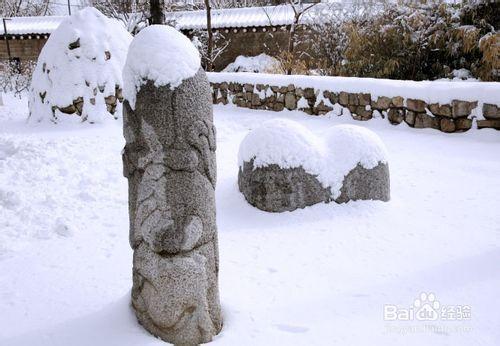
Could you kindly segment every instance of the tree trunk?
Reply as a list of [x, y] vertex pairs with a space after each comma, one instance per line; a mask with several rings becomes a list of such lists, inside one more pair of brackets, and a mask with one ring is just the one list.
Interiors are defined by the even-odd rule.
[[150, 23], [151, 25], [158, 24], [164, 24], [164, 16], [163, 12], [164, 4], [164, 0], [150, 0], [150, 15], [151, 15], [150, 19]]
[[211, 23], [211, 10], [210, 1], [208, 0], [204, 0], [206, 9], [207, 23], [208, 42], [207, 43], [207, 54], [206, 69], [209, 73], [213, 68], [212, 63], [213, 41], [213, 37]]
[[299, 20], [300, 16], [296, 15], [294, 19], [294, 21], [291, 25], [289, 34], [288, 49], [288, 53], [289, 57], [287, 58], [291, 59], [291, 63], [288, 67], [286, 71], [287, 75], [291, 75], [292, 71], [292, 67], [294, 58], [293, 56], [294, 50], [294, 43], [296, 26]]

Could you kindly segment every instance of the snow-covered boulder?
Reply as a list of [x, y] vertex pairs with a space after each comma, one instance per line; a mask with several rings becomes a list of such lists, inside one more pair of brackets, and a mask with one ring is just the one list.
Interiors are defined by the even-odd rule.
[[390, 197], [390, 184], [386, 150], [381, 140], [375, 133], [362, 127], [351, 125], [342, 125], [331, 127], [321, 139], [298, 123], [283, 119], [276, 119], [265, 122], [261, 127], [250, 132], [241, 143], [239, 150], [239, 171], [238, 180], [239, 188], [249, 203], [262, 210], [274, 212], [289, 211], [319, 203], [332, 201], [342, 203], [352, 200], [377, 200], [388, 201]]
[[263, 53], [257, 56], [253, 56], [249, 57], [241, 55], [236, 58], [235, 61], [229, 64], [224, 68], [223, 72], [243, 72], [266, 73], [272, 73], [278, 71], [280, 65], [277, 59]]
[[323, 171], [320, 179], [331, 188], [332, 200], [338, 203], [343, 203], [353, 200], [375, 200], [388, 201], [390, 197], [390, 179], [386, 148], [382, 141], [374, 132], [363, 127], [352, 125], [340, 125], [332, 127], [324, 136], [324, 148], [326, 152]]
[[132, 38], [120, 22], [106, 17], [95, 8], [88, 7], [76, 13], [64, 20], [50, 36], [40, 54], [32, 79], [30, 90], [30, 118], [39, 121], [46, 119], [56, 122], [63, 118], [62, 113], [80, 115], [83, 121], [95, 122], [107, 117], [116, 116], [116, 110], [122, 100], [122, 71], [125, 61], [129, 44]]

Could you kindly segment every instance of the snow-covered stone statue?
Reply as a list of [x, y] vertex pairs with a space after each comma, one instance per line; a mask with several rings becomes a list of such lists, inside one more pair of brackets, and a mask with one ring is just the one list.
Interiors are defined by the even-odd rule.
[[303, 126], [293, 121], [282, 119], [266, 121], [261, 127], [250, 132], [241, 143], [239, 150], [239, 171], [238, 180], [239, 188], [249, 203], [261, 210], [275, 212], [290, 211], [322, 202], [332, 202], [343, 203], [352, 200], [377, 200], [388, 201], [390, 197], [390, 184], [386, 150], [381, 140], [375, 133], [362, 127], [351, 125], [341, 125], [330, 128], [322, 138], [318, 138]]
[[132, 39], [130, 35], [120, 22], [106, 17], [96, 9], [90, 7], [82, 10], [65, 19], [51, 35], [41, 51], [32, 79], [29, 102], [30, 114], [30, 119], [41, 121], [47, 119], [57, 123], [63, 117], [63, 113], [81, 116], [82, 121], [96, 122], [109, 117], [116, 116], [116, 109], [122, 101], [122, 71], [126, 58], [128, 47]]
[[209, 82], [202, 68], [197, 50], [185, 36], [168, 26], [153, 25], [142, 30], [131, 43], [123, 73], [124, 83], [124, 134], [126, 143], [123, 154], [124, 172], [129, 181], [130, 243], [134, 251], [132, 303], [139, 321], [148, 331], [168, 342], [188, 345], [209, 342], [222, 328], [222, 320], [218, 289], [218, 247], [215, 210], [216, 161], [215, 155], [216, 142]]

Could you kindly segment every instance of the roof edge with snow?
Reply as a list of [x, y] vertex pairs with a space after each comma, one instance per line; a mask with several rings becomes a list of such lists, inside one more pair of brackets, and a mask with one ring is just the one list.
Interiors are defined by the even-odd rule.
[[[290, 25], [293, 21], [294, 17], [294, 11], [290, 5], [280, 5], [276, 6], [249, 7], [241, 8], [217, 9], [212, 9], [212, 28], [216, 29], [227, 28], [261, 27]], [[18, 17], [6, 18], [7, 34], [12, 35], [47, 34], [51, 34], [67, 16], [39, 16], [35, 17]], [[206, 29], [206, 10], [195, 10], [193, 11], [187, 11], [167, 12], [165, 16], [167, 23], [171, 23], [179, 30], [195, 30]], [[333, 4], [326, 4], [318, 3], [315, 7], [308, 12], [310, 16], [303, 16], [303, 21], [314, 20], [321, 17], [321, 12], [326, 11], [331, 11]], [[3, 25], [0, 25], [0, 36], [5, 35]], [[340, 4], [334, 9], [341, 10]]]

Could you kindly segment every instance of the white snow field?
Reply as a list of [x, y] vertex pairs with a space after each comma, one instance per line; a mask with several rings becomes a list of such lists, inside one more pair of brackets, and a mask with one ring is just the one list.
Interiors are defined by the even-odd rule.
[[[392, 126], [383, 118], [360, 122], [329, 115], [317, 117], [286, 111], [277, 113], [216, 106], [215, 112], [218, 140], [217, 161], [218, 165], [217, 210], [220, 245], [220, 289], [225, 321], [223, 331], [214, 341], [213, 345], [500, 345], [500, 340], [500, 155], [500, 132], [486, 129], [454, 134]], [[20, 100], [4, 95], [4, 104], [0, 110], [0, 346], [33, 345], [163, 345], [138, 325], [129, 304], [132, 259], [128, 241], [127, 181], [122, 176], [121, 150], [124, 144], [120, 120], [111, 119], [101, 124], [82, 124], [76, 119], [58, 124], [25, 122], [28, 112], [26, 99]], [[266, 120], [280, 117], [295, 120], [319, 137], [332, 125], [348, 123], [367, 127], [379, 135], [387, 147], [391, 178], [391, 202], [360, 201], [343, 204], [321, 204], [301, 210], [277, 214], [263, 212], [247, 204], [237, 187], [238, 145], [248, 132]], [[436, 320], [384, 321], [384, 309], [410, 309], [418, 297], [421, 306], [439, 301], [439, 308], [454, 308]], [[458, 308], [471, 314], [459, 316]]]

